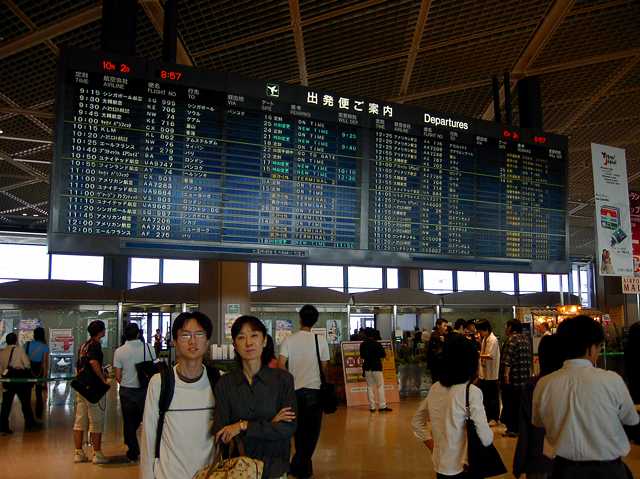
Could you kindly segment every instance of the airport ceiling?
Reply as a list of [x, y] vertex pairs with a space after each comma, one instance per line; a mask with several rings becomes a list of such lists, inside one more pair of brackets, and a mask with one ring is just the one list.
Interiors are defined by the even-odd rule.
[[[232, 1], [184, 0], [179, 1], [179, 62], [205, 69], [235, 72], [255, 78], [301, 83], [321, 89], [394, 101], [477, 118], [492, 119], [491, 76], [511, 72], [515, 124], [517, 119], [516, 79], [537, 75], [541, 81], [544, 129], [570, 137], [570, 252], [573, 257], [593, 257], [593, 184], [590, 159], [590, 141], [626, 148], [630, 189], [640, 189], [640, 0], [366, 0], [236, 0]], [[54, 88], [57, 56], [62, 45], [100, 48], [102, 3], [89, 0], [0, 0], [0, 137], [0, 229], [44, 230], [46, 226], [54, 123]], [[139, 0], [137, 23], [137, 55], [158, 60], [161, 55], [163, 4], [161, 0]]]

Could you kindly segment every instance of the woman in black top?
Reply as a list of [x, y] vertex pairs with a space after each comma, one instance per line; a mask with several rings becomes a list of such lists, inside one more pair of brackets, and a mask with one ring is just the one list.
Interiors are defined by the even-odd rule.
[[290, 441], [296, 429], [295, 415], [296, 403], [293, 378], [288, 372], [280, 369], [270, 369], [264, 361], [263, 354], [266, 343], [267, 330], [259, 319], [251, 316], [241, 316], [234, 323], [231, 330], [236, 357], [240, 364], [239, 368], [221, 377], [215, 388], [216, 406], [214, 416], [214, 430], [217, 440], [227, 443], [237, 437], [244, 445], [247, 456], [264, 461], [263, 479], [268, 479], [285, 477], [289, 469]]

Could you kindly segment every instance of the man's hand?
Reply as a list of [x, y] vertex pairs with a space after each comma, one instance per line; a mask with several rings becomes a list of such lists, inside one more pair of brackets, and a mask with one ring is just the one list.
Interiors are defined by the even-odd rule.
[[292, 422], [296, 417], [295, 413], [291, 407], [285, 407], [278, 412], [271, 421], [272, 423], [285, 422]]
[[221, 440], [226, 444], [227, 444], [236, 436], [242, 431], [242, 424], [241, 426], [242, 421], [232, 424], [226, 426], [219, 430], [215, 437], [216, 441]]
[[432, 452], [433, 452], [434, 447], [434, 443], [433, 439], [429, 439], [424, 441], [425, 446]]

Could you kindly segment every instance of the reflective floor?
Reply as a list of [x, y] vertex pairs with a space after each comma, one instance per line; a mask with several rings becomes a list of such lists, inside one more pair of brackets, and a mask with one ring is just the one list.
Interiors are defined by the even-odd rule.
[[[411, 417], [418, 404], [418, 399], [405, 399], [401, 404], [392, 405], [394, 412], [371, 414], [367, 408], [357, 409], [340, 408], [336, 414], [325, 417], [319, 446], [314, 457], [315, 478], [337, 479], [428, 478], [436, 477], [426, 448], [414, 438], [409, 425]], [[15, 433], [11, 436], [0, 437], [0, 477], [39, 479], [54, 478], [77, 479], [108, 478], [138, 478], [138, 466], [124, 463], [125, 448], [122, 443], [122, 430], [115, 391], [110, 391], [107, 412], [103, 449], [105, 454], [115, 460], [113, 464], [98, 466], [90, 464], [72, 464], [73, 449], [72, 436], [73, 408], [65, 384], [61, 384], [52, 390], [51, 405], [45, 419], [45, 429], [37, 432], [23, 432], [22, 420], [17, 399], [14, 404], [11, 423]], [[510, 467], [516, 439], [498, 437], [496, 443], [506, 464]], [[625, 459], [636, 475], [640, 478], [640, 446], [633, 446], [632, 453]], [[514, 477], [509, 474], [502, 477]]]

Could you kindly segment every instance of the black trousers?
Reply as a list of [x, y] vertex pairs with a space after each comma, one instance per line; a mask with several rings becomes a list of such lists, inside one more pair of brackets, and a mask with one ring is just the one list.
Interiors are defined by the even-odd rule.
[[144, 406], [146, 397], [146, 388], [129, 388], [121, 386], [119, 392], [123, 421], [124, 441], [128, 448], [127, 457], [134, 459], [138, 458], [140, 451], [137, 435], [137, 431], [143, 419]]
[[501, 389], [502, 405], [501, 420], [505, 425], [508, 432], [519, 433], [519, 414], [521, 401], [523, 396], [524, 386], [508, 384], [502, 384]]
[[483, 394], [483, 401], [488, 421], [494, 420], [499, 421], [499, 409], [500, 411], [498, 381], [496, 380], [480, 380], [479, 386]]
[[316, 447], [320, 434], [322, 419], [322, 413], [319, 390], [302, 388], [296, 391], [297, 405], [297, 429], [294, 436], [295, 452], [291, 462], [290, 473], [299, 479], [305, 479], [311, 477], [313, 473], [312, 457]]
[[551, 479], [633, 479], [633, 475], [624, 462], [620, 459], [612, 461], [582, 461], [578, 462], [565, 459], [561, 457], [555, 457], [553, 464]]
[[0, 410], [0, 431], [4, 431], [9, 430], [9, 418], [14, 398], [17, 395], [21, 404], [22, 411], [25, 422], [25, 427], [32, 427], [35, 423], [31, 406], [31, 385], [27, 384], [17, 384], [15, 385], [11, 385], [9, 390], [6, 389], [6, 384], [2, 397], [2, 404]]

